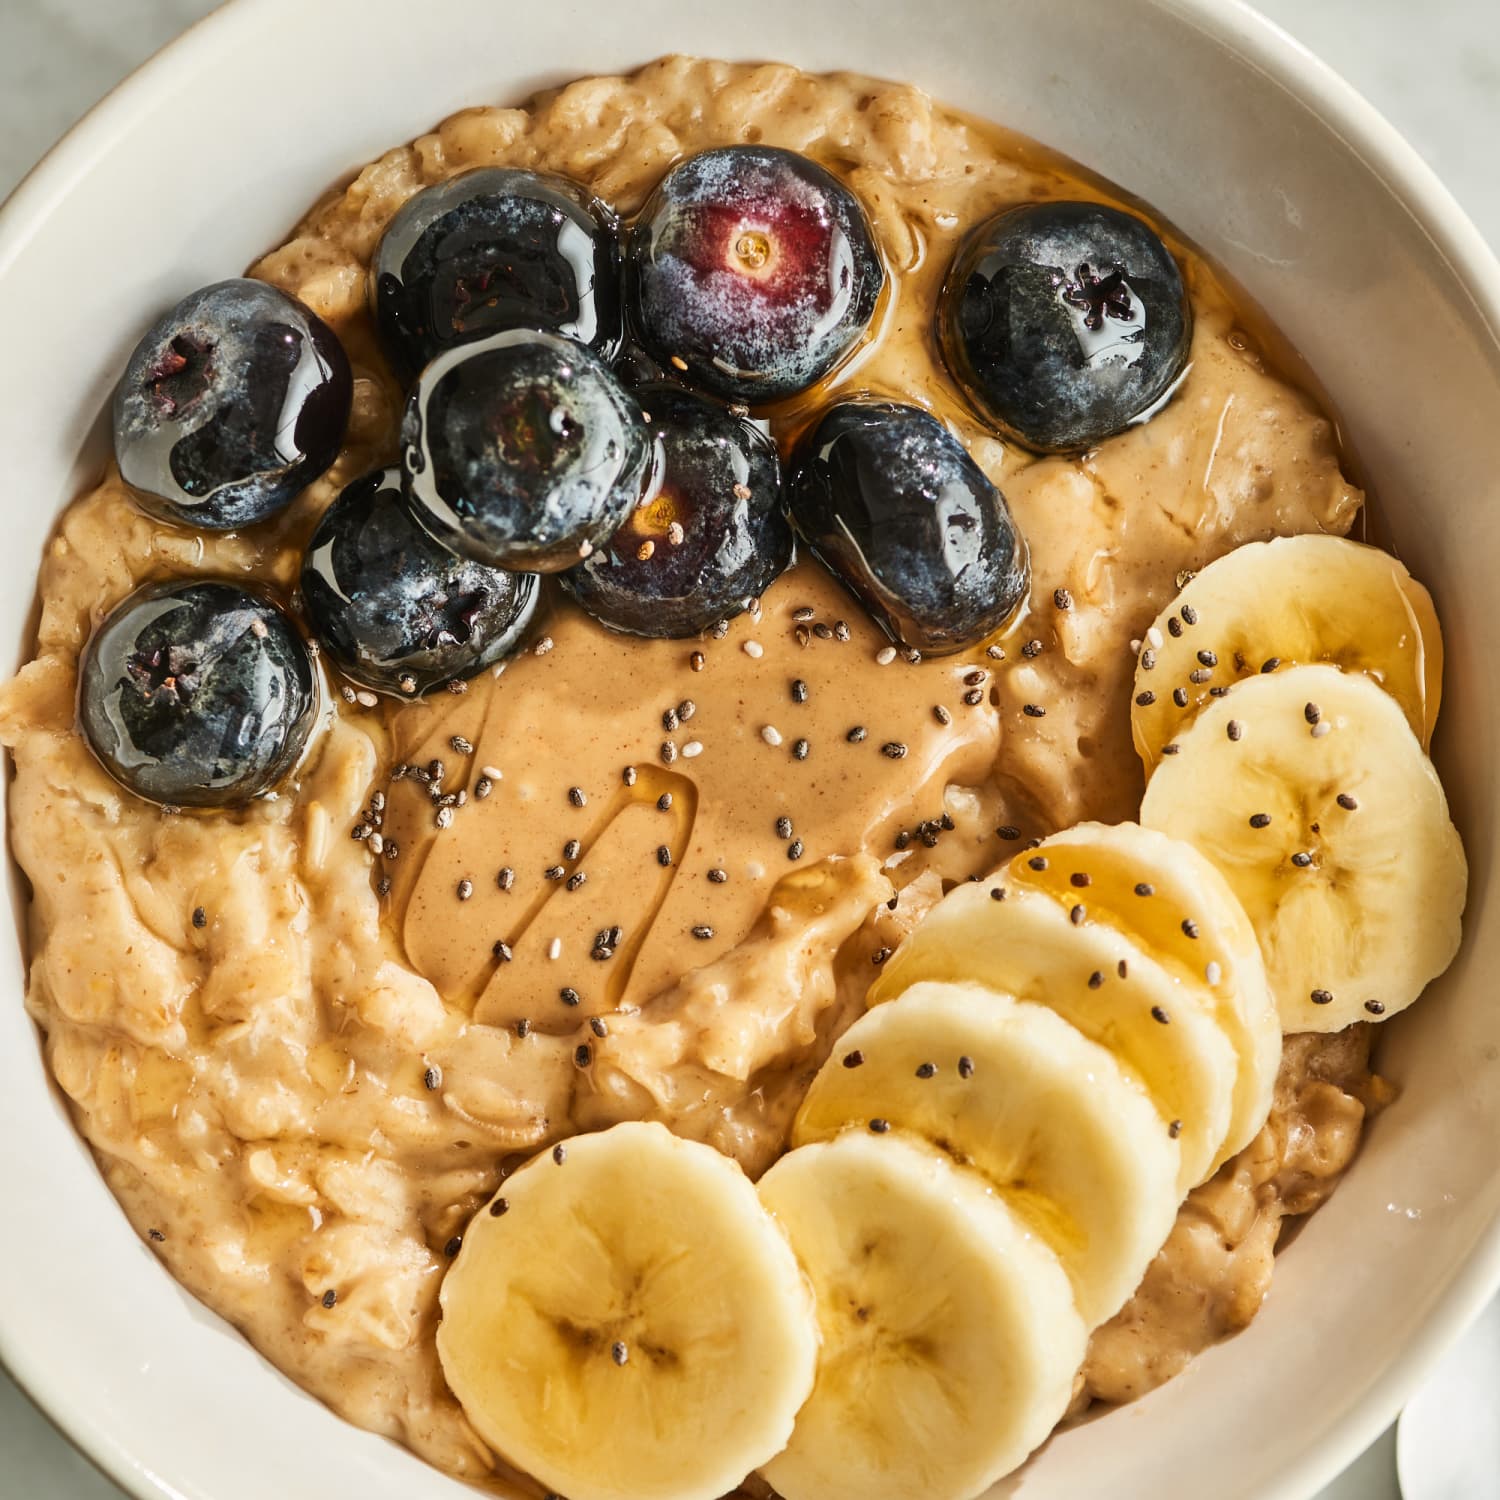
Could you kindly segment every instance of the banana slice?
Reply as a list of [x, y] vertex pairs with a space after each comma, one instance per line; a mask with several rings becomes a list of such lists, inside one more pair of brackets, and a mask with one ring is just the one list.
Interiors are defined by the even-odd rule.
[[[1011, 880], [1046, 892], [1085, 921], [1102, 921], [1118, 928], [1195, 991], [1225, 1032], [1239, 1057], [1228, 1133], [1215, 1165], [1240, 1151], [1263, 1127], [1271, 1106], [1282, 1053], [1282, 1031], [1255, 932], [1237, 897], [1214, 865], [1190, 844], [1133, 823], [1114, 825], [1084, 823], [1046, 839], [1032, 854], [1019, 856], [1007, 868]], [[1038, 871], [1035, 855], [1045, 856], [1045, 866]]]
[[1073, 923], [1069, 912], [1049, 896], [1021, 886], [1002, 874], [957, 887], [931, 909], [882, 970], [868, 997], [870, 1006], [894, 999], [918, 980], [972, 981], [1053, 1010], [1111, 1053], [1146, 1088], [1162, 1117], [1177, 1133], [1180, 1152], [1179, 1197], [1203, 1179], [1218, 1158], [1228, 1134], [1238, 1061], [1228, 1038], [1191, 987], [1178, 980], [1121, 933], [1103, 923]]
[[1141, 822], [1194, 844], [1218, 866], [1244, 907], [1259, 938], [1284, 1029], [1334, 1031], [1358, 1020], [1382, 1019], [1407, 1007], [1450, 962], [1458, 948], [1467, 881], [1466, 858], [1439, 780], [1397, 704], [1367, 678], [1328, 667], [1302, 667], [1246, 681], [1203, 712], [1147, 786]]
[[1176, 1221], [1180, 1151], [1148, 1096], [1109, 1053], [1045, 1007], [1020, 1003], [975, 984], [919, 983], [854, 1023], [815, 1079], [794, 1124], [793, 1146], [831, 1138], [853, 1124], [866, 1129], [872, 1117], [921, 1136], [984, 1175], [1019, 1216], [1053, 1249], [1071, 1279], [1079, 1312], [1090, 1329], [1112, 1317], [1133, 1292]]
[[1200, 711], [1236, 681], [1281, 666], [1328, 664], [1369, 675], [1397, 700], [1424, 749], [1429, 742], [1440, 704], [1443, 654], [1441, 632], [1429, 592], [1388, 552], [1340, 537], [1312, 534], [1244, 545], [1200, 571], [1152, 625], [1138, 658], [1132, 718], [1135, 743], [1149, 776], [1161, 757], [1162, 746], [1181, 735]]
[[765, 1479], [787, 1500], [967, 1500], [1025, 1460], [1064, 1414], [1087, 1339], [1066, 1276], [1054, 1255], [978, 1176], [912, 1139], [861, 1131], [790, 1152], [760, 1181], [760, 1197], [788, 1234], [814, 1289], [822, 1347], [814, 1391], [799, 1414], [788, 1448], [761, 1468]]
[[704, 1145], [678, 1139], [657, 1123], [624, 1123], [598, 1134], [576, 1137], [522, 1166], [468, 1226], [460, 1254], [443, 1282], [437, 1345], [445, 1376], [478, 1434], [508, 1461], [572, 1500], [715, 1500], [783, 1447], [814, 1381], [818, 1339], [810, 1297], [792, 1251], [737, 1164]]

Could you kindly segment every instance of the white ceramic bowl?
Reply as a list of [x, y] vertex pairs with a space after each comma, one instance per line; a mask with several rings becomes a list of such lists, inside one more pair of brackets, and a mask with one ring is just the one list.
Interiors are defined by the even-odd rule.
[[[1270, 25], [1229, 0], [867, 0], [830, 9], [790, 0], [731, 6], [692, 0], [424, 0], [236, 0], [138, 73], [77, 128], [15, 195], [0, 220], [0, 311], [7, 375], [0, 411], [5, 552], [0, 564], [0, 644], [17, 661], [28, 631], [36, 565], [55, 515], [101, 463], [101, 411], [121, 361], [148, 316], [192, 286], [233, 273], [277, 240], [330, 181], [465, 103], [519, 100], [537, 85], [633, 66], [669, 49], [914, 79], [936, 96], [1034, 135], [1142, 196], [1230, 269], [1291, 336], [1330, 389], [1380, 495], [1398, 549], [1435, 591], [1447, 630], [1449, 667], [1439, 758], [1474, 867], [1466, 946], [1451, 974], [1386, 1038], [1385, 1065], [1403, 1096], [1374, 1126], [1351, 1176], [1284, 1256], [1269, 1303], [1252, 1328], [1140, 1403], [1062, 1436], [1002, 1492], [1039, 1500], [1085, 1496], [1303, 1500], [1375, 1437], [1436, 1355], [1500, 1282], [1499, 1009], [1491, 998], [1500, 934], [1490, 883], [1500, 696], [1500, 616], [1494, 613], [1500, 536], [1500, 266], [1412, 151], [1345, 85]], [[32, 1394], [109, 1473], [140, 1496], [232, 1500], [360, 1495], [365, 1500], [460, 1500], [467, 1492], [391, 1444], [343, 1424], [284, 1379], [174, 1284], [125, 1224], [48, 1084], [21, 1000], [23, 956], [8, 929], [0, 939], [0, 1355]]]

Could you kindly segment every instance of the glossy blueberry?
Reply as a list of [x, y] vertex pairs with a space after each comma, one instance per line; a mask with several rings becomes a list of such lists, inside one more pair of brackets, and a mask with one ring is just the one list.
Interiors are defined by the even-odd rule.
[[632, 232], [628, 260], [632, 311], [642, 342], [662, 361], [676, 365], [691, 383], [730, 400], [754, 404], [772, 402], [805, 391], [829, 373], [857, 345], [871, 322], [886, 276], [868, 221], [858, 199], [823, 167], [791, 151], [759, 146], [732, 146], [706, 151], [675, 166], [660, 183]]
[[534, 613], [539, 593], [537, 575], [506, 572], [459, 558], [435, 542], [412, 518], [400, 485], [400, 470], [389, 468], [372, 472], [351, 483], [325, 512], [304, 554], [301, 576], [302, 601], [316, 636], [345, 675], [370, 687], [408, 693], [421, 692], [452, 679], [470, 677], [513, 651]]
[[937, 332], [946, 362], [978, 413], [1003, 434], [1038, 452], [1079, 452], [1147, 417], [1172, 393], [1188, 362], [1192, 313], [1178, 266], [1155, 232], [1139, 218], [1100, 204], [1066, 201], [1031, 204], [1003, 211], [977, 228], [959, 250], [941, 293]]
[[178, 581], [149, 585], [126, 598], [97, 628], [82, 659], [79, 702], [81, 727], [94, 753], [115, 778], [137, 795], [162, 804], [208, 807], [243, 803], [277, 786], [301, 754], [313, 722], [316, 700], [312, 665], [306, 645], [286, 615], [268, 600], [231, 582]]
[[763, 430], [704, 397], [669, 386], [646, 386], [637, 393], [650, 416], [655, 448], [651, 490], [610, 541], [561, 579], [586, 612], [614, 630], [658, 639], [693, 636], [738, 613], [786, 568], [793, 553], [792, 535], [781, 508], [781, 473], [775, 446]]
[[353, 385], [348, 360], [335, 333], [307, 307], [272, 286], [238, 278], [210, 285], [186, 297], [147, 332], [132, 354], [113, 398], [113, 430], [116, 461], [142, 508], [160, 519], [205, 530], [230, 530], [249, 526], [281, 511], [332, 464], [344, 439]]
[[932, 654], [950, 653], [983, 639], [1004, 625], [1028, 593], [1029, 557], [1004, 498], [955, 437], [924, 409], [892, 403], [861, 400], [833, 406], [799, 447], [787, 490], [793, 523], [816, 556], [851, 589], [888, 633], [904, 645]]
[[408, 381], [443, 350], [513, 328], [545, 329], [576, 339], [608, 359], [621, 339], [617, 226], [614, 214], [578, 184], [564, 177], [506, 168], [478, 168], [415, 194], [395, 215], [380, 241], [371, 270], [371, 291], [382, 341], [398, 373]]
[[402, 429], [404, 483], [415, 517], [441, 544], [488, 566], [547, 572], [565, 570], [606, 542], [641, 497], [652, 447], [640, 408], [599, 359], [582, 346], [545, 332], [513, 330], [443, 353], [425, 369], [410, 397]]

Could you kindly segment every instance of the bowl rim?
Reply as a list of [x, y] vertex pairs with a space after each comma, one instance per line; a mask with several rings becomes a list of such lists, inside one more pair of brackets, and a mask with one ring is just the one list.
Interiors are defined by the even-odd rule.
[[[1432, 167], [1377, 109], [1337, 71], [1246, 0], [1148, 0], [1286, 88], [1375, 173], [1437, 251], [1495, 343], [1500, 346], [1500, 259]], [[199, 71], [251, 29], [268, 0], [226, 0], [157, 51], [82, 116], [38, 161], [0, 204], [0, 280], [50, 212], [69, 194], [132, 118], [147, 108], [162, 78], [172, 70]], [[1500, 1216], [1495, 1213], [1406, 1351], [1316, 1443], [1285, 1465], [1261, 1500], [1308, 1500], [1343, 1471], [1389, 1426], [1430, 1369], [1500, 1289]], [[75, 1407], [60, 1372], [8, 1333], [4, 1305], [0, 1302], [0, 1364], [55, 1429], [122, 1490], [143, 1500], [179, 1500], [166, 1481], [132, 1463], [128, 1447], [93, 1414]]]

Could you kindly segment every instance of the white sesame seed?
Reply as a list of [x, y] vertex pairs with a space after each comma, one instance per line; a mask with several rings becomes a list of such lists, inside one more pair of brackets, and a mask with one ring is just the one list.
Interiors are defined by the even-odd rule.
[[763, 740], [772, 747], [780, 746], [782, 742], [782, 735], [776, 727], [768, 724], [762, 727], [760, 732]]
[[1138, 654], [1142, 647], [1142, 641], [1139, 639], [1133, 639], [1130, 643], [1130, 649], [1132, 654]]
[[1211, 985], [1218, 985], [1222, 978], [1222, 969], [1218, 962], [1211, 961], [1206, 965], [1205, 975], [1207, 982]]
[[481, 775], [492, 782], [500, 781], [503, 777], [502, 771], [498, 768], [491, 765], [486, 765], [481, 768]]
[[591, 541], [585, 539], [579, 544], [578, 554], [581, 559], [586, 559], [591, 555], [594, 549]]
[[555, 644], [551, 635], [546, 635], [539, 641], [534, 649], [535, 656], [543, 656], [552, 650]]
[[682, 746], [681, 753], [684, 758], [693, 758], [699, 755], [703, 752], [704, 746], [700, 741], [692, 740]]
[[383, 850], [383, 838], [380, 833], [376, 832], [369, 835], [368, 844], [372, 852], [377, 855], [381, 854]]
[[1158, 628], [1153, 625], [1148, 630], [1146, 638], [1147, 642], [1155, 649], [1161, 649], [1164, 644], [1162, 633]]
[[1320, 738], [1325, 736], [1331, 731], [1332, 725], [1327, 720], [1323, 720], [1312, 726], [1310, 733], [1313, 738]]
[[367, 690], [361, 690], [356, 693], [356, 700], [359, 705], [368, 709], [376, 707], [379, 700], [375, 694]]
[[554, 937], [551, 941], [548, 948], [548, 958], [551, 960], [556, 960], [561, 956], [562, 948], [562, 940], [558, 937]]
[[764, 653], [763, 648], [757, 641], [752, 640], [748, 640], [743, 643], [743, 649], [745, 653], [753, 659], [758, 659], [762, 657]]
[[896, 647], [888, 645], [876, 653], [875, 660], [879, 665], [884, 666], [891, 664], [895, 659], [897, 654]]

